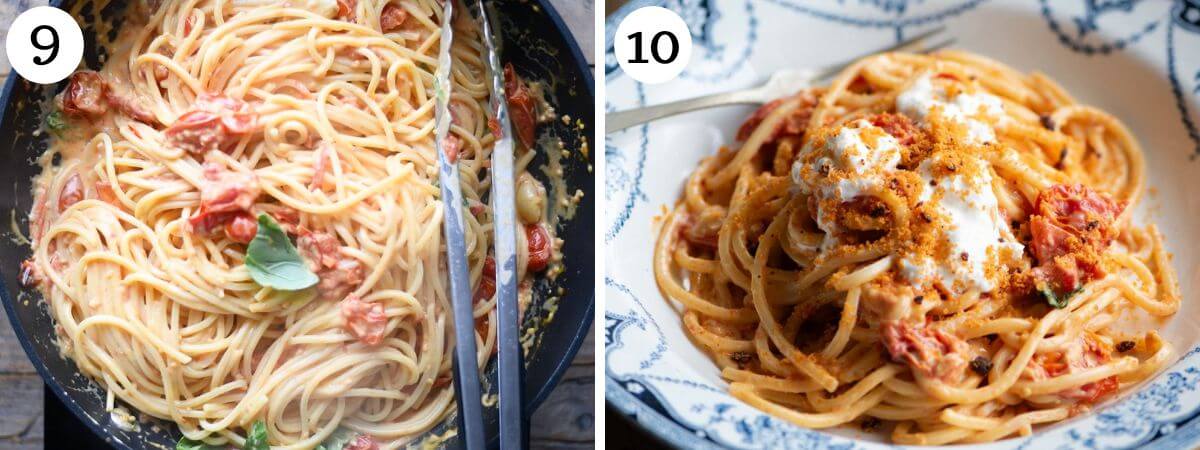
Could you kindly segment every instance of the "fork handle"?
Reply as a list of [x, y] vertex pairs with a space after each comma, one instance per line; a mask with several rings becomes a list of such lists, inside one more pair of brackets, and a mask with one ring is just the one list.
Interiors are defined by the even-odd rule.
[[624, 129], [658, 119], [686, 112], [720, 106], [739, 104], [761, 104], [765, 102], [760, 88], [751, 89], [710, 95], [623, 111], [606, 113], [606, 133], [613, 133]]

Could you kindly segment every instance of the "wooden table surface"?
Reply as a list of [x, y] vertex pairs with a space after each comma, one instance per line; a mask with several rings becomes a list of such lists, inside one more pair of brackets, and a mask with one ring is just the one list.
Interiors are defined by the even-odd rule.
[[[592, 448], [594, 439], [594, 329], [557, 387], [533, 415], [531, 431], [531, 444], [535, 449], [575, 449]], [[43, 406], [44, 385], [24, 353], [10, 326], [6, 315], [0, 313], [0, 450], [42, 450], [45, 436]], [[592, 64], [594, 35], [593, 24], [593, 1], [551, 0], [578, 41], [584, 53]], [[18, 13], [30, 6], [45, 4], [44, 0], [19, 0], [15, 2], [0, 1], [0, 43], [4, 39], [8, 26]], [[0, 86], [9, 74], [9, 63], [0, 50]], [[16, 3], [25, 4], [19, 10]]]

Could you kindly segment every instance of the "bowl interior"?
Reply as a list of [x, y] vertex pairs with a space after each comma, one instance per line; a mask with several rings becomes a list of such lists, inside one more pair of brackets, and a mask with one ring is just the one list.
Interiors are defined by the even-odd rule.
[[[1099, 29], [1077, 37], [1075, 18], [1088, 17], [1081, 5], [1054, 4], [1068, 9], [1039, 11], [1029, 5], [1000, 2], [982, 3], [970, 1], [909, 3], [907, 11], [884, 13], [880, 7], [833, 2], [797, 2], [783, 0], [761, 3], [718, 2], [699, 8], [680, 8], [692, 29], [695, 56], [679, 80], [652, 86], [636, 83], [613, 66], [608, 67], [607, 108], [610, 112], [758, 84], [776, 70], [787, 68], [819, 68], [892, 44], [899, 39], [943, 24], [957, 41], [954, 47], [987, 56], [1024, 72], [1039, 71], [1058, 81], [1081, 103], [1099, 107], [1123, 121], [1141, 142], [1147, 161], [1148, 191], [1134, 217], [1139, 224], [1156, 223], [1164, 234], [1185, 297], [1179, 312], [1164, 322], [1133, 316], [1123, 325], [1156, 330], [1176, 347], [1176, 359], [1200, 343], [1200, 308], [1191, 294], [1200, 284], [1200, 179], [1197, 175], [1200, 137], [1190, 136], [1185, 117], [1200, 117], [1200, 70], [1200, 34], [1173, 25], [1165, 5], [1137, 5], [1128, 10], [1092, 16]], [[679, 304], [666, 301], [654, 283], [651, 259], [660, 216], [679, 199], [685, 179], [700, 160], [732, 142], [737, 129], [754, 107], [726, 107], [677, 116], [608, 136], [606, 142], [607, 168], [606, 279], [608, 336], [607, 372], [618, 384], [635, 379], [638, 387], [628, 392], [651, 390], [666, 402], [649, 408], [662, 411], [674, 420], [698, 418], [700, 429], [712, 429], [701, 440], [738, 445], [750, 443], [724, 442], [720, 424], [703, 425], [713, 404], [749, 408], [725, 393], [726, 385], [712, 361], [684, 334]], [[880, 437], [841, 427], [828, 432], [882, 443]], [[661, 345], [631, 343], [644, 338], [660, 341]], [[752, 418], [757, 410], [736, 410]], [[1122, 399], [1138, 388], [1123, 391]]]

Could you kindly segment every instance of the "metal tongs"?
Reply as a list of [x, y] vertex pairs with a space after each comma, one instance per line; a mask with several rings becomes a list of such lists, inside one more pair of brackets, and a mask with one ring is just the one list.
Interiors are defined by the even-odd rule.
[[444, 228], [450, 284], [451, 305], [455, 338], [454, 353], [454, 383], [458, 413], [458, 425], [461, 442], [469, 449], [481, 449], [485, 446], [477, 349], [475, 338], [472, 293], [465, 244], [465, 235], [462, 208], [462, 194], [457, 159], [446, 151], [447, 140], [451, 119], [449, 111], [451, 50], [453, 35], [452, 23], [453, 1], [445, 1], [443, 9], [441, 41], [437, 68], [435, 72], [435, 131], [442, 202], [445, 207]]
[[499, 447], [503, 450], [528, 448], [529, 418], [524, 410], [524, 373], [523, 350], [520, 341], [519, 310], [517, 291], [517, 226], [515, 205], [514, 145], [504, 85], [504, 75], [487, 11], [482, 0], [475, 0], [475, 17], [482, 28], [483, 38], [487, 51], [487, 62], [492, 81], [490, 105], [499, 126], [497, 138], [493, 146], [491, 171], [496, 263], [498, 334], [497, 340], [498, 354], [497, 360], [499, 389]]
[[[504, 450], [528, 448], [528, 419], [523, 406], [524, 367], [518, 318], [514, 156], [514, 149], [504, 88], [503, 75], [486, 10], [481, 0], [474, 0], [472, 14], [482, 28], [483, 38], [488, 52], [487, 60], [492, 81], [490, 104], [499, 125], [499, 132], [493, 148], [491, 172], [495, 241], [498, 348], [497, 364], [499, 388], [499, 447]], [[441, 192], [446, 210], [445, 229], [455, 336], [455, 385], [457, 396], [459, 434], [465, 447], [472, 450], [485, 448], [485, 430], [482, 415], [481, 391], [474, 331], [473, 303], [465, 247], [460, 180], [457, 163], [443, 150], [451, 120], [448, 108], [449, 103], [453, 1], [446, 1], [443, 8], [441, 46], [435, 80], [436, 87], [435, 136], [438, 149]]]

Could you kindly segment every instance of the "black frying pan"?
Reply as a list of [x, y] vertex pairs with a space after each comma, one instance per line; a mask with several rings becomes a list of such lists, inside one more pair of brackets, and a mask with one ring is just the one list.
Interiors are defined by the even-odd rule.
[[[560, 225], [557, 233], [565, 242], [563, 248], [566, 271], [552, 283], [542, 280], [535, 288], [535, 300], [523, 322], [528, 326], [537, 324], [536, 343], [527, 359], [525, 398], [528, 413], [543, 401], [568, 367], [591, 326], [594, 306], [594, 180], [588, 159], [573, 151], [571, 157], [563, 159], [565, 179], [570, 192], [580, 188], [585, 194], [574, 218]], [[501, 0], [493, 2], [500, 17], [498, 32], [503, 41], [504, 61], [512, 63], [523, 78], [546, 81], [548, 99], [560, 115], [572, 117], [570, 126], [557, 121], [539, 128], [540, 133], [555, 133], [570, 150], [590, 144], [594, 126], [594, 87], [590, 68], [560, 17], [546, 1]], [[67, 408], [99, 436], [119, 448], [140, 449], [173, 449], [181, 434], [173, 425], [153, 427], [143, 423], [139, 431], [129, 432], [116, 428], [104, 407], [104, 394], [97, 384], [79, 373], [74, 363], [60, 356], [54, 340], [54, 324], [38, 291], [22, 289], [17, 281], [20, 263], [31, 255], [30, 248], [5, 237], [0, 239], [0, 297], [18, 338], [40, 375]], [[43, 86], [29, 83], [12, 73], [0, 99], [0, 153], [8, 157], [0, 173], [0, 218], [16, 217], [17, 226], [28, 236], [27, 216], [32, 205], [31, 180], [40, 170], [32, 162], [48, 147], [46, 134], [34, 135], [45, 114], [42, 108], [65, 84]], [[119, 24], [127, 2], [116, 0], [104, 8], [99, 17], [76, 17], [85, 34], [85, 66], [98, 69], [99, 55], [106, 51], [96, 46], [95, 32], [90, 25], [100, 20]], [[495, 408], [484, 408], [490, 442], [495, 445], [497, 420]], [[553, 312], [540, 302], [561, 288], [564, 294]], [[495, 394], [495, 364], [488, 364], [486, 392]], [[92, 0], [60, 0], [51, 2], [70, 11], [70, 6]], [[442, 436], [452, 419], [430, 431]], [[447, 446], [458, 447], [457, 442], [451, 439]]]

